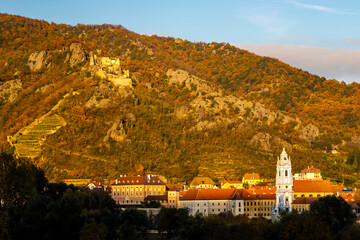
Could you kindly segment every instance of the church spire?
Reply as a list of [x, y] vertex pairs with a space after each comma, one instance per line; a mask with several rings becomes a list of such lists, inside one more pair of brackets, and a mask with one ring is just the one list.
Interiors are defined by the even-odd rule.
[[283, 150], [277, 162], [276, 185], [276, 203], [274, 208], [272, 211], [272, 219], [275, 220], [279, 215], [279, 210], [291, 211], [292, 195], [293, 191], [292, 189], [293, 185], [293, 181], [291, 165], [291, 161], [286, 152], [284, 147]]

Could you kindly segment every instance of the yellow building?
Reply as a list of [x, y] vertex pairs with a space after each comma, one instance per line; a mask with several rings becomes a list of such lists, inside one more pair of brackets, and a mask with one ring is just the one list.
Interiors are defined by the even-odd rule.
[[254, 173], [248, 174], [250, 173], [246, 173], [243, 177], [242, 182], [244, 185], [245, 183], [249, 185], [249, 187], [252, 186], [257, 185], [261, 180], [259, 174]]
[[312, 166], [310, 168], [308, 165], [308, 168], [301, 171], [301, 173], [296, 173], [294, 176], [294, 180], [322, 180], [321, 172], [320, 169], [317, 169]]
[[179, 206], [180, 192], [184, 190], [184, 185], [180, 184], [168, 184], [167, 186], [166, 184], [167, 196], [167, 206], [165, 207], [172, 208], [178, 208]]
[[255, 217], [261, 217], [268, 218], [268, 220], [271, 216], [271, 212], [272, 208], [275, 206], [276, 199], [276, 195], [273, 190], [269, 190], [265, 189], [267, 190], [256, 190], [256, 192], [247, 190], [243, 190], [241, 194], [244, 201], [244, 214], [250, 217], [250, 218]]
[[141, 205], [141, 204], [147, 196], [162, 196], [167, 195], [166, 190], [166, 186], [164, 182], [157, 177], [150, 175], [145, 176], [122, 176], [114, 181], [111, 185], [111, 197], [115, 200], [117, 204], [124, 205]]
[[311, 203], [318, 200], [320, 198], [316, 197], [297, 197], [292, 203], [292, 208], [300, 213], [305, 211], [309, 210], [310, 206]]
[[221, 182], [221, 188], [224, 189], [234, 188], [239, 189], [243, 188], [243, 185], [241, 181], [231, 181], [223, 180], [225, 181]]
[[321, 197], [329, 195], [333, 195], [333, 191], [329, 180], [293, 180], [293, 199], [295, 199], [298, 197]]

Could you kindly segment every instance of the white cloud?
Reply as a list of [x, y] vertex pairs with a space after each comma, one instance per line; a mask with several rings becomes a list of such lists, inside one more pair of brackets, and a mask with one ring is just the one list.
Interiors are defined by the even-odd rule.
[[289, 1], [287, 2], [293, 4], [293, 5], [301, 8], [314, 10], [328, 13], [332, 14], [349, 15], [358, 15], [357, 13], [344, 11], [331, 8], [325, 7], [325, 6], [310, 4], [303, 3], [296, 1]]
[[293, 45], [286, 45], [275, 43], [266, 43], [264, 44], [233, 44], [236, 46], [262, 56], [267, 56], [276, 58], [290, 65], [320, 76], [329, 79], [334, 79], [348, 83], [356, 82], [360, 83], [360, 50], [334, 49], [305, 46]]
[[257, 7], [255, 8], [242, 8], [238, 10], [237, 14], [237, 18], [247, 21], [255, 27], [253, 30], [255, 31], [259, 29], [265, 37], [272, 38], [280, 39], [288, 35], [289, 28], [289, 21], [286, 21], [282, 18], [280, 13], [275, 9], [264, 7]]

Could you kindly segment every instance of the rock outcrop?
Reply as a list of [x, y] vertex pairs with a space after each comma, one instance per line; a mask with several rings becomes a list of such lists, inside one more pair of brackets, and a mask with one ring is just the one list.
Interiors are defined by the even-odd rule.
[[260, 149], [268, 151], [271, 150], [271, 143], [270, 145], [271, 135], [268, 133], [263, 133], [261, 132], [257, 134], [253, 136], [254, 137], [250, 140], [249, 145], [254, 148]]
[[[243, 98], [230, 95], [223, 95], [221, 90], [215, 89], [206, 83], [206, 81], [191, 75], [187, 72], [183, 70], [173, 70], [169, 69], [167, 73], [169, 84], [178, 84], [186, 87], [190, 90], [197, 94], [197, 98], [193, 100], [190, 104], [193, 110], [193, 114], [205, 109], [205, 111], [215, 113], [218, 115], [222, 112], [232, 113], [236, 113], [238, 117], [242, 117], [251, 119], [255, 118], [266, 121], [269, 124], [277, 119], [281, 119], [285, 123], [293, 121], [301, 124], [300, 120], [266, 108], [263, 104], [257, 102], [255, 103], [249, 101]], [[182, 115], [177, 114], [177, 118]], [[233, 121], [229, 121], [230, 124]]]
[[23, 89], [22, 86], [22, 82], [19, 80], [10, 80], [12, 81], [7, 81], [3, 83], [0, 82], [0, 103], [3, 102], [13, 102], [16, 98], [21, 90]]
[[70, 46], [70, 50], [71, 54], [70, 58], [68, 55], [67, 59], [69, 59], [70, 66], [72, 67], [76, 65], [85, 61], [86, 61], [87, 57], [84, 50], [82, 45], [79, 43], [72, 43]]
[[31, 71], [37, 71], [41, 69], [42, 67], [46, 65], [46, 61], [48, 53], [46, 51], [36, 52], [38, 51], [34, 52], [29, 56], [27, 65], [28, 65]]
[[314, 125], [310, 123], [311, 124], [309, 124], [303, 128], [299, 130], [299, 134], [301, 138], [309, 142], [313, 142], [320, 134], [320, 132], [318, 128]]
[[102, 80], [99, 83], [99, 85], [96, 90], [92, 97], [86, 102], [85, 106], [89, 108], [92, 107], [97, 107], [101, 108], [106, 107], [110, 104], [111, 101], [110, 101], [109, 97], [113, 91], [112, 90], [111, 84]]
[[123, 122], [120, 118], [118, 119], [117, 119], [110, 129], [107, 132], [107, 134], [104, 139], [104, 142], [108, 142], [110, 138], [118, 142], [123, 142], [126, 138], [126, 133], [123, 127]]

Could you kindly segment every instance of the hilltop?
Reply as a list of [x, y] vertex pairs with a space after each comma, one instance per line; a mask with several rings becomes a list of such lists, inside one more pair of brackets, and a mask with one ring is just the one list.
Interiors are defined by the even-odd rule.
[[273, 178], [276, 160], [282, 148], [286, 147], [292, 159], [294, 172], [311, 165], [321, 169], [327, 178], [353, 183], [356, 179], [358, 166], [345, 164], [348, 153], [360, 146], [360, 115], [359, 83], [347, 84], [333, 80], [327, 80], [269, 57], [261, 57], [226, 43], [196, 43], [170, 37], [148, 36], [134, 33], [121, 26], [105, 25], [85, 25], [69, 26], [0, 13], [0, 142], [4, 149], [14, 152], [22, 157], [29, 157], [39, 166], [44, 168], [49, 179], [56, 180], [67, 178], [105, 178], [112, 179], [119, 174], [153, 172], [165, 175], [174, 181], [188, 180], [197, 175], [207, 175], [216, 179], [226, 177], [236, 180], [246, 172], [258, 172], [267, 178]]

